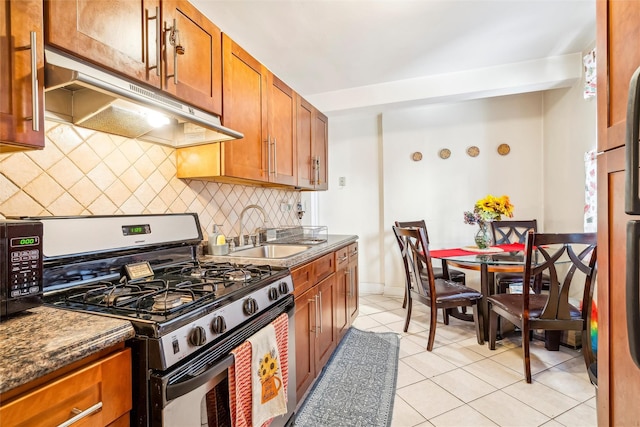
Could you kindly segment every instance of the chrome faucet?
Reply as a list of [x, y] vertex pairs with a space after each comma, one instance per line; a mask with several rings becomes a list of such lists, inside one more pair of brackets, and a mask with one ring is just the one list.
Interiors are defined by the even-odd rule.
[[[244, 225], [244, 215], [247, 211], [251, 209], [255, 209], [261, 212], [263, 217], [263, 228], [268, 221], [268, 217], [264, 209], [260, 206], [256, 204], [252, 204], [247, 206], [241, 211], [240, 216], [239, 240], [240, 246], [244, 245], [243, 231]], [[259, 239], [258, 235], [254, 243], [255, 245], [259, 244]]]

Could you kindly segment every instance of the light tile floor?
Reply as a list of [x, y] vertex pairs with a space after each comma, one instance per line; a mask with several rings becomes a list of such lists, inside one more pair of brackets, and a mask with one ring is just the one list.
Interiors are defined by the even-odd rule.
[[449, 325], [444, 325], [439, 312], [434, 348], [432, 352], [426, 352], [428, 328], [428, 308], [421, 304], [415, 303], [408, 333], [402, 333], [406, 311], [402, 308], [402, 298], [370, 294], [360, 296], [360, 313], [353, 325], [359, 329], [377, 331], [393, 331], [401, 334], [397, 387], [394, 405], [392, 427], [426, 426], [544, 426], [548, 427], [573, 426], [597, 426], [595, 390], [589, 381], [581, 351], [563, 347], [557, 352], [546, 351], [543, 342], [534, 340], [531, 347], [532, 384], [527, 384], [524, 379], [519, 333], [515, 333], [500, 341], [494, 351], [478, 344], [472, 324], [452, 318]]

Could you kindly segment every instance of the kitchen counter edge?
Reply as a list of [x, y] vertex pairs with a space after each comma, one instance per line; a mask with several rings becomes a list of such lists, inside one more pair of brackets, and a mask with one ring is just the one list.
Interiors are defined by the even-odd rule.
[[217, 256], [207, 255], [201, 258], [202, 261], [221, 262], [228, 262], [238, 264], [271, 265], [271, 266], [280, 267], [294, 268], [300, 265], [305, 264], [316, 258], [336, 250], [352, 243], [358, 240], [358, 235], [327, 235], [327, 242], [311, 246], [310, 248], [300, 253], [290, 257], [284, 258], [259, 258], [232, 256], [225, 255], [223, 256]]
[[0, 394], [28, 383], [100, 351], [134, 337], [135, 331], [129, 321], [50, 307], [45, 305], [20, 313], [0, 322]]

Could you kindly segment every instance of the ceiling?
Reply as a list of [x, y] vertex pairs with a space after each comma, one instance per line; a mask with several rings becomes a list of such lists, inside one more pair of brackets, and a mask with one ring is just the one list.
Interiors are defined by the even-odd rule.
[[354, 96], [364, 88], [369, 94], [390, 84], [403, 85], [410, 91], [411, 85], [429, 78], [460, 75], [473, 76], [478, 70], [503, 69], [505, 65], [541, 60], [578, 54], [593, 46], [595, 39], [595, 0], [264, 0], [189, 0], [223, 31], [299, 93], [311, 101], [315, 98], [326, 103], [334, 95], [350, 93]]

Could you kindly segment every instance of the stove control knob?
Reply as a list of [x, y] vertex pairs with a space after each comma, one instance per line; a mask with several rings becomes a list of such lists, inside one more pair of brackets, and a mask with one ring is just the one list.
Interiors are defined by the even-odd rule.
[[212, 321], [211, 326], [212, 332], [217, 334], [221, 334], [225, 332], [226, 332], [227, 328], [226, 322], [223, 316], [215, 316]]
[[276, 301], [280, 295], [278, 289], [274, 287], [271, 287], [268, 292], [269, 299], [273, 301]]
[[197, 346], [201, 346], [205, 344], [206, 342], [206, 332], [204, 328], [200, 326], [197, 326], [190, 332], [189, 337], [189, 341], [192, 345]]
[[279, 290], [280, 294], [284, 295], [289, 293], [289, 287], [287, 283], [288, 282], [282, 281], [284, 282], [280, 282], [279, 286]]
[[243, 310], [246, 315], [252, 315], [256, 313], [259, 309], [257, 301], [253, 298], [248, 298], [244, 301], [243, 306]]

